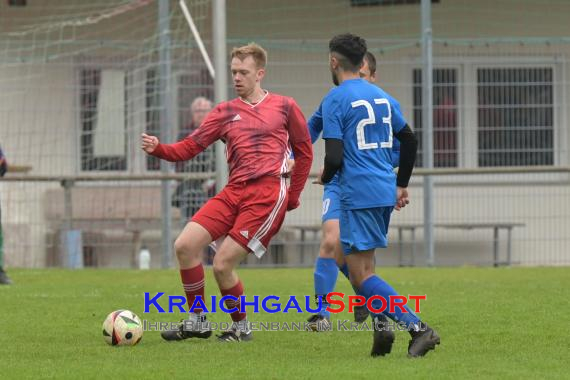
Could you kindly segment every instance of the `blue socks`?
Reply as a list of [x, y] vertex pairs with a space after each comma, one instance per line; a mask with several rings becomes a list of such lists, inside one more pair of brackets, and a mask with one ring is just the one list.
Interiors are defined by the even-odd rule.
[[[402, 312], [399, 307], [395, 308], [394, 313], [389, 313], [389, 296], [395, 296], [399, 294], [386, 282], [376, 275], [373, 275], [364, 281], [361, 285], [360, 294], [367, 298], [367, 299], [375, 295], [382, 296], [386, 301], [386, 308], [382, 314], [387, 316], [396, 322], [400, 322], [406, 325], [407, 328], [413, 330], [415, 325], [421, 321], [408, 306], [404, 306], [407, 312], [406, 314]], [[371, 303], [374, 308], [379, 309], [382, 307], [382, 300], [375, 300]], [[374, 316], [379, 314], [370, 313]]]
[[325, 299], [326, 295], [334, 290], [334, 289], [338, 275], [338, 268], [335, 259], [331, 258], [324, 258], [318, 257], [316, 261], [314, 276], [315, 296], [322, 296], [322, 307], [319, 315], [326, 317], [330, 317], [330, 312], [325, 310], [329, 305]]

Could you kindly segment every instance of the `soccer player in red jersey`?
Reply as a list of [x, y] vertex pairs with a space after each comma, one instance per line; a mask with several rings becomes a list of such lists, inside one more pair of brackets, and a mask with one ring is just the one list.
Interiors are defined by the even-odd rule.
[[[299, 199], [308, 177], [312, 161], [312, 146], [305, 119], [294, 99], [269, 92], [261, 88], [261, 82], [264, 76], [267, 57], [266, 52], [259, 45], [252, 43], [232, 50], [231, 56], [231, 71], [237, 98], [217, 105], [208, 115], [199, 128], [182, 141], [174, 144], [161, 144], [156, 136], [142, 135], [142, 148], [146, 153], [173, 162], [191, 159], [211, 144], [220, 139], [226, 143], [227, 159], [229, 166], [229, 181], [225, 188], [201, 208], [192, 218], [175, 242], [175, 249], [180, 268], [182, 282], [189, 307], [193, 305], [198, 295], [204, 298], [204, 271], [200, 253], [208, 244], [223, 236], [227, 236], [217, 251], [213, 263], [214, 274], [222, 296], [234, 296], [225, 302], [228, 309], [235, 308], [231, 315], [233, 322], [232, 329], [217, 336], [222, 341], [250, 340], [252, 335], [248, 326], [245, 313], [241, 313], [239, 297], [244, 293], [243, 286], [234, 268], [251, 252], [259, 258], [263, 256], [271, 239], [279, 230], [287, 211], [297, 208], [300, 204]], [[193, 337], [208, 338], [212, 333], [200, 308], [196, 308], [189, 314], [189, 321], [183, 321], [177, 330], [163, 332], [162, 337], [167, 340], [181, 340]], [[292, 148], [296, 160], [296, 164], [290, 180], [290, 187], [286, 185], [287, 163]]]

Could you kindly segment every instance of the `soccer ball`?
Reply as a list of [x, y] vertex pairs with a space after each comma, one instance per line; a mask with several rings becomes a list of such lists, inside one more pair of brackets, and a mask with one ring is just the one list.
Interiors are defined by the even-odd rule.
[[117, 310], [108, 315], [103, 324], [103, 335], [106, 342], [110, 345], [136, 345], [142, 338], [143, 330], [140, 318], [134, 313], [128, 310]]

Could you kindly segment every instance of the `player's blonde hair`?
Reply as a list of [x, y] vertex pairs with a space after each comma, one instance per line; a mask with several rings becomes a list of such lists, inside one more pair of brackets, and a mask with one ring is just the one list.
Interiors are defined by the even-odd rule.
[[267, 61], [267, 52], [259, 45], [253, 42], [248, 44], [240, 47], [234, 47], [231, 52], [231, 58], [237, 58], [243, 61], [247, 56], [252, 56], [255, 62], [258, 69], [265, 68]]

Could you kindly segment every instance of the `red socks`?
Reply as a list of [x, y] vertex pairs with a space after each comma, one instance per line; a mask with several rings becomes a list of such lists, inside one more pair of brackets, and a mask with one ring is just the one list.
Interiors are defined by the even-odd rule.
[[[181, 278], [187, 300], [188, 306], [190, 309], [195, 302], [196, 296], [200, 295], [205, 304], [204, 291], [205, 287], [204, 274], [204, 266], [201, 264], [193, 268], [180, 270]], [[236, 301], [225, 299], [225, 305], [228, 309], [237, 308], [237, 311], [231, 313], [232, 321], [237, 322], [244, 320], [246, 317], [246, 313], [240, 313], [240, 296], [243, 295], [243, 285], [240, 279], [234, 287], [228, 289], [220, 289], [222, 297], [225, 296], [230, 295], [238, 299]], [[202, 308], [195, 308], [194, 313], [199, 314], [203, 311]]]
[[[202, 264], [200, 264], [193, 268], [180, 270], [181, 278], [184, 289], [186, 296], [187, 302], [190, 309], [194, 303], [196, 296], [200, 295], [205, 304], [204, 291], [205, 287], [204, 274], [204, 268]], [[198, 314], [204, 311], [200, 308], [195, 308], [194, 313]]]
[[238, 283], [233, 287], [229, 289], [220, 289], [222, 297], [224, 296], [231, 295], [238, 299], [236, 301], [228, 299], [225, 300], [225, 304], [226, 308], [231, 309], [235, 307], [237, 308], [237, 311], [231, 313], [231, 317], [233, 322], [238, 322], [244, 320], [246, 317], [246, 313], [240, 313], [240, 296], [243, 295], [243, 285], [240, 279]]

